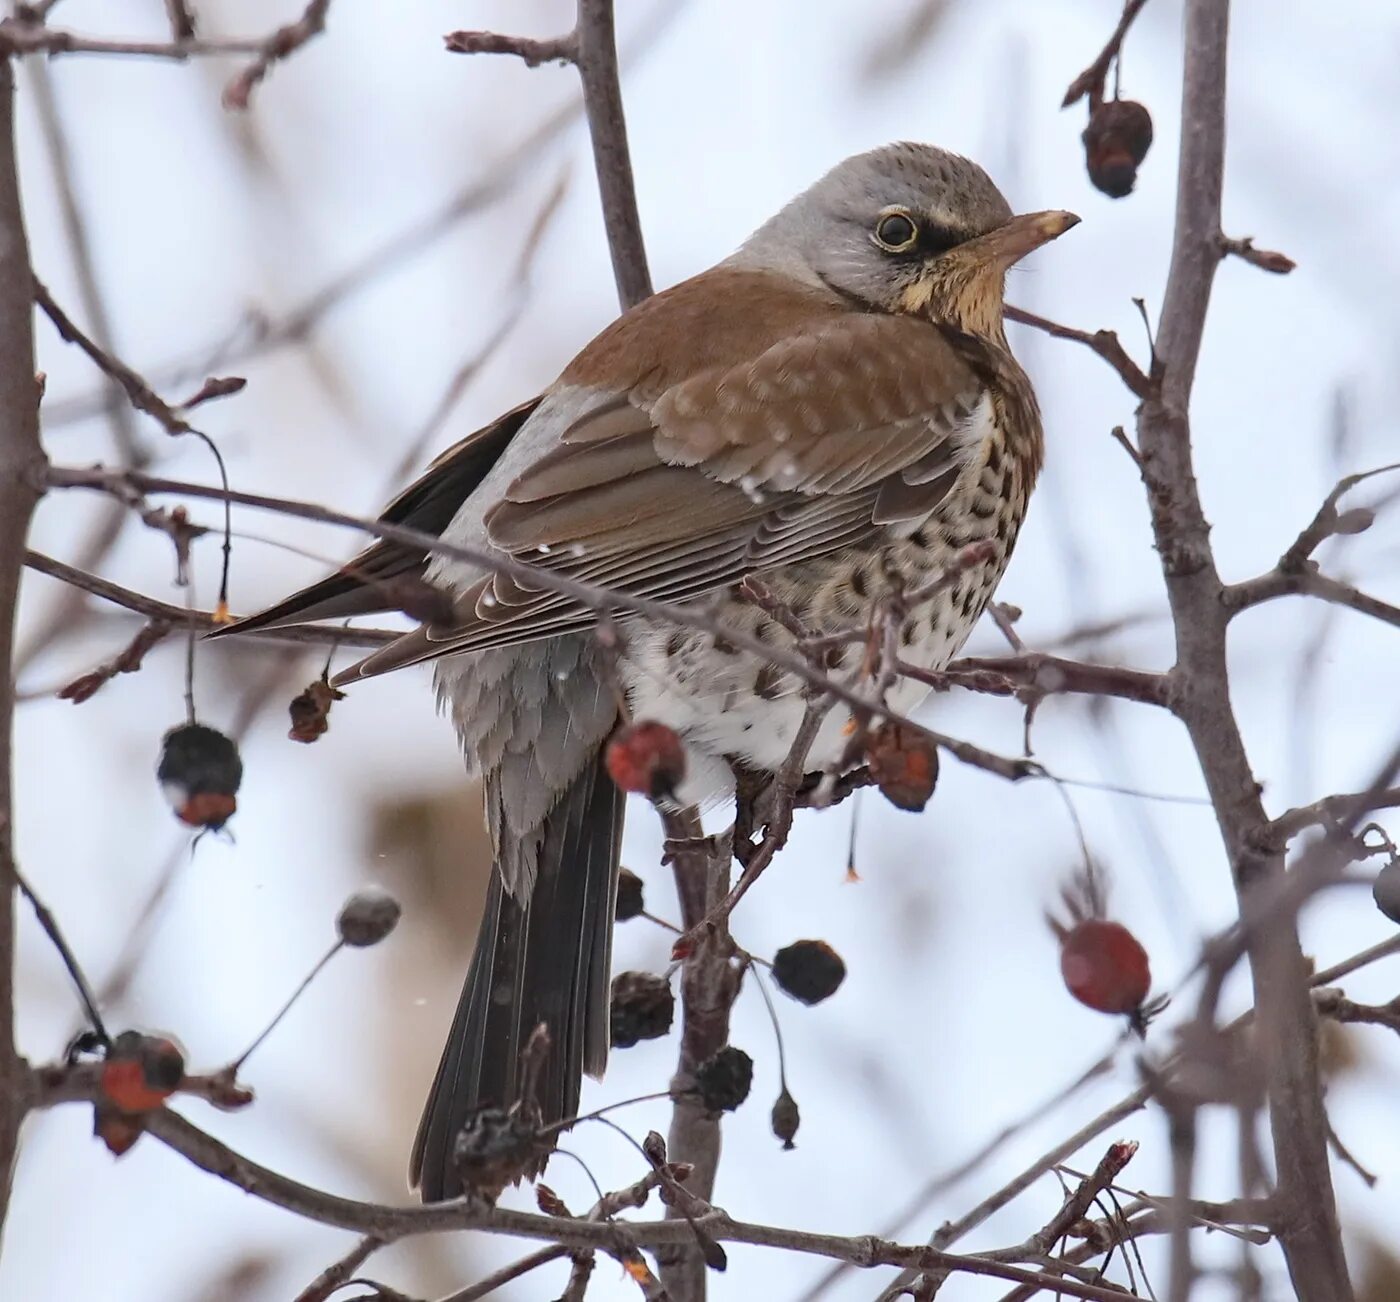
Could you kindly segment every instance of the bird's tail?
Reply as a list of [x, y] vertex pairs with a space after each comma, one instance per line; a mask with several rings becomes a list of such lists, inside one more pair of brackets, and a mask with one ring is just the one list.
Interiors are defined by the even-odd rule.
[[458, 1197], [463, 1188], [452, 1161], [452, 1146], [468, 1114], [480, 1105], [510, 1106], [518, 1100], [521, 1052], [537, 1024], [545, 1025], [551, 1042], [535, 1089], [544, 1124], [576, 1115], [583, 1071], [598, 1076], [605, 1067], [609, 1043], [609, 980], [623, 797], [602, 767], [601, 752], [564, 792], [544, 821], [535, 884], [525, 899], [507, 893], [499, 871], [493, 871], [475, 953], [415, 1141], [409, 1175], [426, 1202]]

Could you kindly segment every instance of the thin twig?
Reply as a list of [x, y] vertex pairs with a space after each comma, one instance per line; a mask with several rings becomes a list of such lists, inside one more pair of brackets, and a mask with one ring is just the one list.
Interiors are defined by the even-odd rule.
[[1131, 25], [1145, 4], [1147, 0], [1125, 0], [1123, 11], [1113, 32], [1096, 59], [1072, 81], [1062, 101], [1062, 107], [1068, 107], [1087, 95], [1093, 105], [1103, 98], [1104, 84], [1110, 66], [1120, 54], [1123, 42]]
[[548, 62], [575, 63], [577, 58], [577, 41], [573, 31], [557, 38], [536, 39], [477, 30], [457, 30], [444, 37], [445, 46], [450, 52], [466, 54], [504, 54], [518, 57], [529, 67], [536, 67]]
[[1106, 329], [1089, 332], [1066, 326], [1020, 308], [1007, 304], [1004, 309], [1004, 316], [1008, 319], [1042, 331], [1054, 337], [1080, 343], [1092, 350], [1112, 367], [1131, 391], [1140, 398], [1146, 398], [1153, 391], [1153, 382], [1124, 349], [1116, 333]]
[[366, 1235], [340, 1259], [329, 1266], [298, 1295], [294, 1302], [325, 1302], [338, 1289], [353, 1277], [361, 1266], [383, 1245], [383, 1241], [374, 1235]]
[[[221, 626], [211, 611], [189, 611], [184, 607], [142, 594], [34, 551], [25, 551], [25, 566], [155, 622], [187, 626], [192, 620], [201, 631], [210, 631]], [[257, 631], [248, 635], [261, 641], [298, 645], [306, 644], [319, 645], [332, 644], [371, 648], [385, 645], [403, 636], [400, 630], [361, 628], [344, 629], [309, 625], [295, 628]]]
[[[854, 689], [814, 668], [807, 658], [785, 648], [767, 644], [744, 631], [719, 622], [709, 613], [590, 584], [487, 548], [455, 543], [406, 526], [353, 516], [314, 503], [176, 481], [138, 472], [51, 466], [47, 482], [54, 488], [77, 488], [117, 495], [137, 507], [143, 494], [180, 494], [249, 506], [372, 534], [477, 566], [571, 597], [600, 614], [624, 610], [724, 637], [736, 647], [797, 675], [811, 686], [862, 712], [870, 712], [870, 702]], [[1032, 761], [1002, 756], [935, 731], [879, 706], [873, 713], [897, 722], [938, 745], [959, 760], [1012, 781], [1046, 774], [1044, 767]]]
[[275, 64], [287, 58], [324, 30], [331, 0], [310, 0], [300, 18], [276, 30], [262, 42], [252, 63], [230, 81], [223, 92], [222, 101], [225, 109], [246, 110], [253, 89], [264, 80]]

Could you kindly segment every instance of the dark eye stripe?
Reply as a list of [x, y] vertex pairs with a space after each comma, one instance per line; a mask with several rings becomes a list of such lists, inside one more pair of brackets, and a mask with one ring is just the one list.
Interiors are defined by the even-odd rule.
[[966, 240], [969, 236], [945, 226], [925, 223], [919, 231], [918, 250], [923, 255], [930, 256], [945, 252]]

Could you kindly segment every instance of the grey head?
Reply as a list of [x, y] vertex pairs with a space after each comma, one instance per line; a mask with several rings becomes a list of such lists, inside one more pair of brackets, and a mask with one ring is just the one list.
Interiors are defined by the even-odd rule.
[[1077, 220], [1067, 213], [1037, 214], [1033, 218], [1013, 218], [1012, 208], [984, 170], [971, 160], [931, 145], [903, 141], [848, 158], [789, 203], [751, 236], [726, 265], [772, 270], [827, 289], [861, 306], [883, 311], [928, 313], [957, 320], [963, 316], [958, 300], [972, 290], [979, 299], [995, 298], [998, 320], [1001, 277], [1008, 266], [1031, 249], [1061, 233]]

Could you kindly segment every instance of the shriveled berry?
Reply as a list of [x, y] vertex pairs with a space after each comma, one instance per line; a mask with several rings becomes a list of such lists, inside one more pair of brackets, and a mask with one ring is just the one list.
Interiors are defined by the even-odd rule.
[[189, 723], [175, 727], [165, 734], [157, 769], [157, 777], [177, 817], [188, 825], [214, 829], [221, 828], [237, 809], [236, 793], [241, 783], [243, 768], [236, 743], [216, 730], [197, 723]]
[[401, 915], [401, 907], [394, 897], [377, 888], [368, 888], [351, 896], [342, 908], [337, 918], [337, 932], [343, 942], [353, 947], [368, 947], [379, 943], [393, 931]]
[[329, 713], [333, 703], [344, 698], [344, 693], [331, 686], [324, 678], [313, 682], [288, 704], [291, 727], [288, 734], [290, 739], [306, 744], [312, 743], [327, 732], [329, 725]]
[[606, 767], [614, 782], [624, 791], [647, 795], [653, 799], [671, 796], [684, 777], [686, 764], [684, 748], [678, 735], [669, 727], [658, 722], [642, 721], [619, 730], [608, 744], [605, 755]]
[[114, 1156], [120, 1157], [131, 1148], [143, 1131], [144, 1125], [139, 1116], [126, 1112], [112, 1104], [99, 1102], [94, 1106], [94, 1135], [100, 1139]]
[[886, 722], [872, 733], [866, 746], [866, 759], [873, 780], [888, 800], [898, 808], [911, 812], [921, 812], [934, 792], [939, 770], [936, 746], [926, 737], [901, 724]]
[[1153, 139], [1153, 126], [1150, 114], [1143, 104], [1127, 100], [1108, 100], [1097, 104], [1092, 110], [1082, 137], [1086, 153], [1086, 166], [1091, 180], [1096, 187], [1111, 197], [1123, 198], [1133, 190], [1138, 168], [1145, 158]]
[[752, 1085], [753, 1063], [748, 1054], [733, 1046], [725, 1046], [699, 1066], [695, 1073], [695, 1086], [703, 1105], [713, 1114], [737, 1109], [748, 1096]]
[[619, 922], [630, 920], [642, 914], [644, 910], [643, 882], [640, 876], [623, 867], [619, 872], [618, 886], [615, 909], [615, 919]]
[[1086, 919], [1065, 932], [1061, 939], [1060, 967], [1064, 981], [1072, 996], [1089, 1008], [1112, 1014], [1132, 1014], [1142, 1006], [1150, 989], [1151, 979], [1148, 957], [1142, 946], [1127, 928], [1118, 923], [1100, 919]]
[[486, 1106], [469, 1113], [453, 1144], [452, 1161], [466, 1188], [493, 1204], [507, 1186], [537, 1173], [552, 1147], [550, 1137], [540, 1135], [532, 1119], [522, 1111]]
[[773, 976], [778, 985], [789, 995], [808, 1005], [819, 1003], [829, 997], [839, 988], [846, 974], [846, 967], [839, 954], [823, 940], [798, 940], [778, 951], [773, 960]]
[[773, 1106], [771, 1114], [771, 1127], [775, 1136], [781, 1140], [785, 1151], [796, 1148], [793, 1140], [800, 1124], [800, 1113], [797, 1103], [785, 1086]]
[[612, 981], [610, 1010], [611, 1042], [614, 1048], [629, 1048], [640, 1041], [658, 1038], [669, 1033], [674, 1017], [674, 996], [669, 983], [664, 977], [650, 973], [631, 971], [621, 973]]
[[1378, 909], [1390, 920], [1400, 925], [1400, 860], [1393, 860], [1380, 869], [1373, 884], [1373, 899]]

